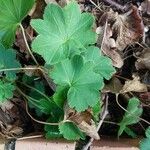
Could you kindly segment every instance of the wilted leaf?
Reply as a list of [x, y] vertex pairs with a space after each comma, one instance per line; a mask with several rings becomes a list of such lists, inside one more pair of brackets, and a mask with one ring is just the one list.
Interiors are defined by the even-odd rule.
[[[91, 109], [89, 109], [83, 112], [77, 112], [73, 109], [69, 108], [69, 107], [66, 103], [65, 108], [65, 119], [75, 123], [76, 126], [87, 135], [95, 139], [99, 139], [99, 136], [97, 132], [96, 124], [92, 119], [94, 114], [93, 113]], [[99, 107], [96, 112], [97, 113], [101, 112], [99, 110]]]
[[126, 80], [124, 87], [123, 85], [123, 89], [119, 92], [124, 93], [133, 91], [136, 92], [147, 92], [147, 86], [145, 84], [141, 83], [139, 77], [135, 76], [133, 76], [133, 80], [127, 81]]
[[82, 131], [86, 133], [86, 135], [90, 136], [90, 137], [95, 139], [98, 140], [100, 139], [99, 134], [98, 134], [96, 126], [94, 120], [93, 122], [92, 119], [90, 124], [86, 123], [88, 122], [82, 121], [78, 126], [81, 130]]

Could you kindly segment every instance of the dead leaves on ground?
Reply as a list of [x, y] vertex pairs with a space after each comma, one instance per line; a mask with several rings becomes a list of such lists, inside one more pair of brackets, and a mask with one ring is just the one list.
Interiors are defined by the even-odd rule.
[[[122, 14], [118, 14], [118, 13], [111, 10], [108, 12], [104, 13], [102, 17], [101, 16], [100, 24], [99, 37], [97, 42], [99, 46], [102, 50], [104, 54], [111, 58], [114, 66], [118, 68], [121, 68], [123, 65], [123, 58], [122, 60], [123, 51], [127, 46], [132, 45], [137, 42], [143, 37], [144, 33], [144, 27], [141, 16], [140, 15], [137, 7], [132, 5], [131, 4], [131, 8], [126, 13]], [[105, 18], [105, 22], [104, 24], [104, 20]]]
[[133, 76], [133, 80], [126, 81], [125, 84], [120, 92], [120, 93], [135, 92], [147, 92], [148, 90], [146, 84], [144, 84], [140, 82], [140, 78], [137, 76]]

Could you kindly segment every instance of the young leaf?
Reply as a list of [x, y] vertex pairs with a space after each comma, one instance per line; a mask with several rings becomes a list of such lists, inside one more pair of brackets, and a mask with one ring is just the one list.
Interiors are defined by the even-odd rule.
[[[19, 63], [16, 59], [16, 54], [14, 50], [12, 49], [5, 49], [4, 46], [3, 47], [0, 43], [0, 69], [6, 69], [15, 68], [19, 68], [21, 67]], [[7, 71], [5, 72], [4, 70], [4, 74], [5, 73], [7, 78], [11, 79], [15, 79], [16, 75], [16, 71]]]
[[54, 81], [57, 85], [69, 87], [69, 90], [67, 94], [67, 98], [69, 105], [71, 108], [75, 108], [78, 111], [83, 111], [87, 109], [89, 107], [93, 107], [98, 101], [100, 96], [99, 91], [99, 90], [103, 88], [104, 84], [103, 82], [103, 78], [101, 77], [97, 74], [93, 72], [93, 63], [91, 62], [84, 63], [82, 57], [78, 55], [75, 55], [71, 60], [67, 59], [55, 65], [53, 70], [50, 75]]
[[6, 101], [7, 100], [12, 98], [13, 97], [13, 93], [15, 89], [15, 86], [10, 83], [6, 82], [0, 81], [0, 104]]
[[34, 3], [34, 0], [0, 0], [0, 31], [4, 33], [2, 39], [3, 44], [7, 47], [10, 47], [12, 44], [15, 38], [15, 33], [18, 26], [27, 14], [28, 12], [32, 7]]
[[86, 56], [86, 61], [92, 61], [94, 64], [94, 71], [99, 74], [106, 79], [109, 80], [115, 72], [115, 70], [112, 65], [111, 59], [110, 59], [107, 57], [101, 55], [101, 52], [99, 48], [92, 46], [87, 48], [87, 52], [85, 58]]
[[66, 7], [62, 8], [61, 7], [57, 5], [51, 4], [47, 6], [44, 13], [43, 20], [41, 19], [32, 20], [31, 25], [38, 33], [39, 34], [33, 42], [32, 45], [32, 49], [39, 54], [42, 55], [45, 60], [47, 64], [54, 64], [58, 62], [67, 57], [69, 57], [73, 54], [79, 54], [79, 48], [83, 49], [90, 44], [94, 44], [96, 41], [96, 34], [92, 31], [92, 27], [94, 20], [93, 16], [87, 13], [81, 13], [80, 9], [78, 4], [74, 2], [70, 2]]
[[120, 136], [123, 132], [125, 130], [126, 126], [137, 123], [138, 121], [139, 123], [139, 118], [141, 115], [143, 111], [141, 107], [140, 109], [140, 103], [138, 99], [134, 97], [129, 100], [127, 110], [129, 112], [125, 112], [125, 114], [121, 122], [119, 123], [120, 127], [118, 132], [118, 136]]
[[63, 136], [65, 138], [68, 140], [74, 140], [85, 139], [85, 134], [78, 129], [78, 128], [74, 123], [70, 122], [66, 122], [64, 123], [59, 125], [59, 128], [60, 132]]

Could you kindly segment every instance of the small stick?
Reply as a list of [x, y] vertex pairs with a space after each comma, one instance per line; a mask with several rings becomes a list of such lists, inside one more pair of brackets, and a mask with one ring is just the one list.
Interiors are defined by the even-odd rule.
[[26, 140], [27, 139], [31, 139], [43, 137], [43, 135], [35, 135], [33, 136], [29, 136], [25, 137], [17, 138], [17, 141]]
[[[107, 94], [106, 99], [105, 106], [101, 116], [102, 116], [100, 121], [99, 122], [98, 126], [97, 127], [97, 132], [98, 132], [104, 121], [104, 120], [106, 117], [108, 113], [108, 96]], [[94, 140], [94, 138], [91, 138], [87, 144], [83, 147], [83, 150], [88, 150], [88, 149], [92, 144]]]

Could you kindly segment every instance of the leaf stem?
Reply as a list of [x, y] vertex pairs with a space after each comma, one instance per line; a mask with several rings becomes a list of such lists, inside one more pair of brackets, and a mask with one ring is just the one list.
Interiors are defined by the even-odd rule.
[[40, 121], [36, 119], [29, 113], [27, 101], [26, 99], [28, 99], [28, 97], [21, 89], [17, 87], [18, 92], [23, 96], [24, 96], [25, 100], [26, 107], [26, 111], [29, 117], [34, 121], [38, 123], [46, 125], [50, 125], [57, 126], [63, 122], [63, 121], [56, 123], [52, 123], [41, 121]]
[[36, 59], [32, 53], [32, 52], [28, 44], [25, 33], [24, 29], [22, 25], [23, 24], [19, 24], [20, 27], [22, 32], [25, 43], [29, 53], [34, 61], [36, 65], [40, 66], [39, 65], [39, 64]]
[[44, 68], [40, 67], [39, 70], [42, 72], [43, 76], [47, 82], [50, 88], [54, 91], [56, 91], [56, 86], [54, 82], [53, 82], [51, 78], [49, 78]]
[[19, 81], [16, 81], [19, 83], [35, 91], [41, 95], [46, 99], [49, 101], [50, 101], [49, 97], [47, 96], [39, 90], [31, 86]]
[[28, 70], [42, 70], [38, 67], [30, 67], [28, 68], [12, 68], [0, 69], [0, 72], [11, 71], [15, 71]]

